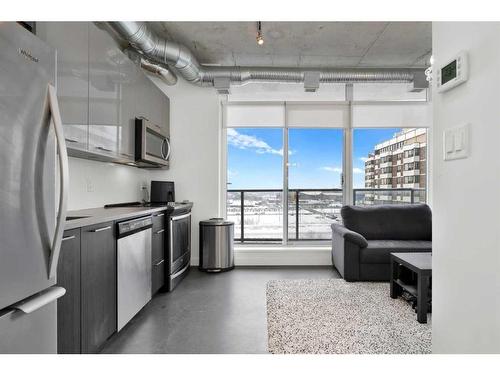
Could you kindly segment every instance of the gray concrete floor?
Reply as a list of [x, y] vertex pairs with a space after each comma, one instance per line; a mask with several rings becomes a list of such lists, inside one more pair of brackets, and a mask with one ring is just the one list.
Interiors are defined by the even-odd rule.
[[338, 273], [330, 267], [239, 267], [229, 272], [218, 274], [209, 274], [199, 271], [193, 267], [189, 274], [173, 292], [156, 295], [150, 303], [120, 332], [114, 335], [104, 347], [101, 353], [267, 353], [266, 283], [271, 280], [288, 279], [339, 278]]

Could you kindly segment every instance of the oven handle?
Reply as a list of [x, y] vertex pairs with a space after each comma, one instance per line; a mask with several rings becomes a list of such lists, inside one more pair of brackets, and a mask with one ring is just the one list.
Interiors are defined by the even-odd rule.
[[185, 272], [186, 269], [190, 267], [190, 263], [187, 263], [183, 268], [170, 276], [171, 279], [174, 279], [184, 272]]
[[176, 216], [171, 216], [170, 219], [171, 221], [175, 221], [183, 219], [188, 217], [191, 216], [191, 213], [187, 213], [187, 214]]

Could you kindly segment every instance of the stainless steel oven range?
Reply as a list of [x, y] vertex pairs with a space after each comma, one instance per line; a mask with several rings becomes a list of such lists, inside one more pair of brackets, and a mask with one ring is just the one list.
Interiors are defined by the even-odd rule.
[[191, 252], [191, 211], [180, 210], [182, 211], [173, 212], [168, 219], [168, 263], [166, 267], [166, 287], [168, 291], [172, 291], [187, 274], [190, 266]]

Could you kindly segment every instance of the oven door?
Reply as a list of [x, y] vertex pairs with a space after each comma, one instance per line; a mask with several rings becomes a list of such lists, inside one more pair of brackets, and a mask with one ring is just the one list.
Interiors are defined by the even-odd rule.
[[190, 262], [191, 243], [191, 213], [181, 215], [175, 216], [171, 216], [169, 220], [170, 222], [170, 237], [169, 241], [170, 253], [169, 252], [170, 260], [170, 274], [173, 274]]

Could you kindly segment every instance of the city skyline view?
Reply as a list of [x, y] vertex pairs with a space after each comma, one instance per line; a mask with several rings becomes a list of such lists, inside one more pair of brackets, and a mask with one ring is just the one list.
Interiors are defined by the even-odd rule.
[[[227, 133], [227, 173], [228, 189], [282, 189], [283, 181], [283, 128], [228, 128]], [[341, 184], [343, 141], [342, 129], [289, 128], [289, 189], [323, 189], [340, 188]], [[375, 145], [388, 140], [401, 130], [400, 128], [381, 128], [377, 129], [354, 129], [353, 136], [353, 183], [355, 188], [365, 188], [365, 162], [369, 153], [374, 151]]]

